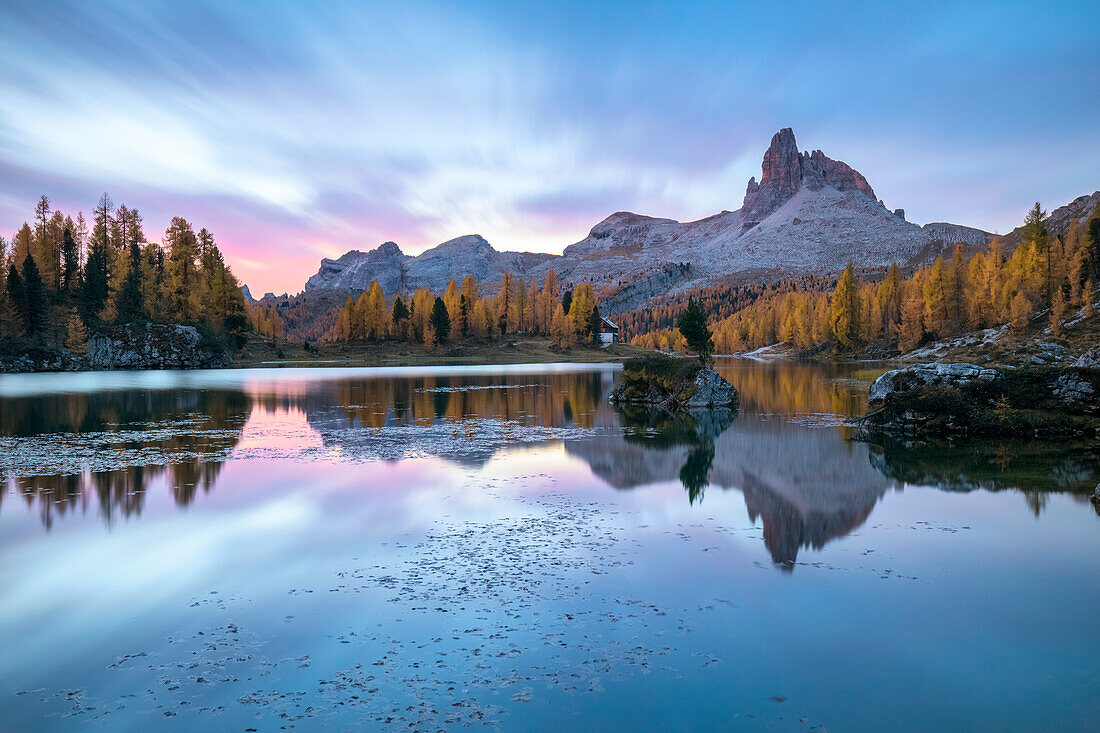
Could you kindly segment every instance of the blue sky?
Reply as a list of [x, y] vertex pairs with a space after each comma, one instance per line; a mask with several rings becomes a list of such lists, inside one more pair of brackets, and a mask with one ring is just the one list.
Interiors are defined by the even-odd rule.
[[608, 214], [623, 209], [686, 220], [740, 207], [747, 178], [758, 173], [762, 154], [775, 130], [793, 126], [801, 149], [819, 148], [859, 169], [890, 208], [903, 207], [914, 222], [946, 220], [1004, 232], [1014, 227], [1036, 199], [1051, 208], [1100, 188], [1100, 3], [701, 3], [697, 2], [425, 3], [57, 2], [5, 0], [0, 11], [0, 230], [6, 237], [27, 219], [42, 192], [64, 211], [91, 210], [100, 191], [144, 212], [147, 236], [158, 239], [173, 214], [213, 230], [235, 270], [257, 291], [297, 291], [321, 258], [393, 239], [411, 254], [457, 235], [480, 232], [499, 248], [560, 251]]

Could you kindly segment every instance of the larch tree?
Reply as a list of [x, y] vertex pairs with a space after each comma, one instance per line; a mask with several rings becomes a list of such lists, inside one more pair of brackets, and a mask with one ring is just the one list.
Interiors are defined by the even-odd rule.
[[839, 280], [831, 298], [829, 316], [831, 329], [839, 344], [846, 348], [853, 348], [859, 339], [860, 306], [859, 295], [859, 284], [854, 272], [853, 263], [849, 261]]

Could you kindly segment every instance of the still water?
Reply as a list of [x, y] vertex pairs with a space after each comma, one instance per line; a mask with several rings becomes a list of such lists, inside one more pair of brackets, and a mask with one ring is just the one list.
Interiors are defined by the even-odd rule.
[[855, 442], [845, 419], [862, 412], [868, 384], [882, 369], [725, 360], [718, 367], [741, 391], [741, 411], [678, 416], [615, 411], [607, 402], [618, 372], [611, 365], [405, 369], [306, 369], [0, 376], [0, 730], [458, 730], [466, 727], [508, 730], [1085, 730], [1100, 720], [1100, 519], [1085, 497], [1100, 479], [1100, 455], [1092, 446], [1007, 444], [909, 447]]

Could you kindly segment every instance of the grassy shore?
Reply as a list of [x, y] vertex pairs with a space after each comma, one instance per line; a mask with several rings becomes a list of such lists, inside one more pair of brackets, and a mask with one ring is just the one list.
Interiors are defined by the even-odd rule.
[[429, 349], [423, 345], [400, 342], [372, 343], [341, 343], [325, 342], [306, 345], [301, 342], [274, 342], [253, 336], [246, 346], [246, 355], [235, 358], [234, 367], [365, 366], [408, 366], [547, 363], [560, 362], [591, 363], [617, 361], [649, 353], [644, 349], [617, 342], [604, 348], [588, 345], [579, 345], [564, 351], [555, 349], [547, 338], [522, 336], [502, 342], [488, 343], [465, 341]]

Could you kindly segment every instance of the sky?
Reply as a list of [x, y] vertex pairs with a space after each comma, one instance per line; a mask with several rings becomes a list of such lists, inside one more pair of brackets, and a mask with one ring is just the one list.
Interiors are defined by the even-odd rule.
[[456, 236], [479, 232], [497, 248], [559, 252], [612, 212], [625, 210], [686, 221], [740, 207], [748, 177], [760, 175], [761, 157], [775, 131], [792, 126], [802, 150], [820, 149], [862, 172], [889, 208], [903, 208], [912, 222], [949, 221], [1006, 233], [1037, 199], [1049, 210], [1100, 187], [1100, 2], [1065, 3], [601, 2], [590, 0], [553, 2], [215, 2], [3, 0], [0, 17], [0, 235], [11, 238], [44, 193], [59, 210], [89, 214], [102, 191], [144, 215], [146, 236], [156, 241], [176, 214], [212, 231], [234, 270], [253, 292], [298, 292], [321, 259], [395, 240], [410, 255]]

